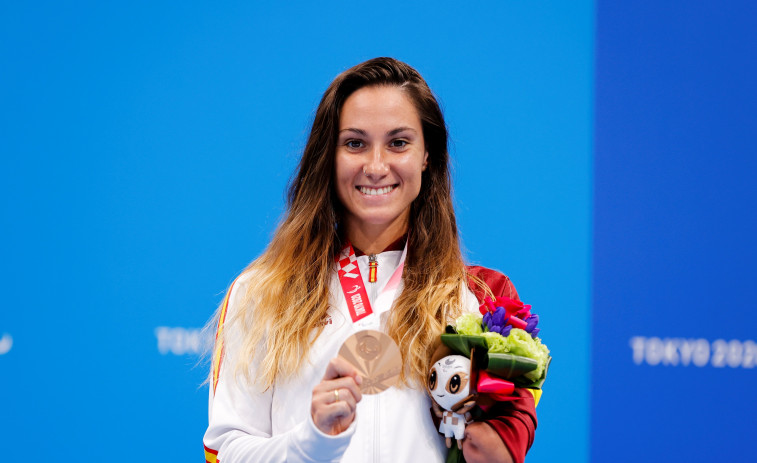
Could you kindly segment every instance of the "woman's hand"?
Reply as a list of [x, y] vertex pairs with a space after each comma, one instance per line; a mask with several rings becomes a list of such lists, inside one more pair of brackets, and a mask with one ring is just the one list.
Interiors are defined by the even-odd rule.
[[466, 426], [462, 449], [466, 462], [471, 463], [478, 463], [482, 462], [495, 463], [512, 463], [513, 460], [507, 448], [498, 434], [492, 427], [482, 422], [474, 422]]
[[362, 379], [358, 374], [354, 367], [341, 357], [336, 357], [329, 362], [322, 381], [313, 389], [311, 407], [311, 416], [316, 427], [326, 434], [336, 435], [346, 430], [355, 419], [356, 404], [363, 398], [359, 387], [362, 383]]

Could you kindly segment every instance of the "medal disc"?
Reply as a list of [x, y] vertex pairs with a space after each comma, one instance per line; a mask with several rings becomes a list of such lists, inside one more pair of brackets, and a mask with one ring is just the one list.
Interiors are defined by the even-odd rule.
[[361, 393], [366, 394], [374, 394], [379, 393], [396, 384], [399, 379], [402, 366], [401, 354], [395, 342], [386, 334], [372, 330], [362, 330], [349, 337], [340, 348], [339, 355], [355, 367], [362, 378]]

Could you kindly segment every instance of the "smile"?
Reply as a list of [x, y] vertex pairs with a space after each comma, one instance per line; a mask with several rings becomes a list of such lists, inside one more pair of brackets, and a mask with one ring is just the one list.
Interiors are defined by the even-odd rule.
[[356, 187], [362, 194], [367, 195], [378, 195], [387, 194], [394, 190], [398, 185], [393, 185], [379, 188], [374, 188], [363, 186], [358, 186]]

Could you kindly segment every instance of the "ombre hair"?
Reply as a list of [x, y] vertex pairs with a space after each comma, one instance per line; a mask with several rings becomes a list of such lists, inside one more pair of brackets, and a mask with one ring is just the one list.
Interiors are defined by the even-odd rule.
[[321, 333], [330, 305], [330, 286], [335, 273], [335, 258], [342, 246], [342, 231], [343, 208], [337, 196], [335, 184], [335, 161], [340, 115], [344, 102], [356, 90], [371, 86], [394, 86], [406, 92], [420, 116], [429, 164], [423, 172], [419, 195], [410, 206], [407, 256], [403, 274], [403, 288], [391, 310], [387, 325], [388, 334], [399, 344], [405, 367], [402, 376], [404, 382], [423, 382], [427, 372], [431, 347], [442, 331], [448, 318], [460, 313], [466, 288], [466, 278], [451, 195], [447, 128], [437, 100], [420, 74], [407, 64], [392, 58], [375, 58], [357, 65], [338, 75], [325, 92], [317, 109], [309, 137], [295, 175], [289, 184], [286, 212], [267, 249], [244, 270], [243, 274], [251, 272], [253, 276], [241, 304], [225, 323], [242, 335], [241, 345], [231, 358], [237, 373], [242, 372], [248, 381], [252, 358], [258, 363], [255, 381], [264, 388], [272, 386], [276, 380], [293, 377], [307, 357], [312, 344]]

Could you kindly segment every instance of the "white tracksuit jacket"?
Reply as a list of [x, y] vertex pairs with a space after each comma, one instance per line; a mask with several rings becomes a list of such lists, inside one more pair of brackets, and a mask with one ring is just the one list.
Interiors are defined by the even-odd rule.
[[[217, 458], [220, 463], [254, 462], [443, 462], [447, 452], [443, 439], [434, 426], [430, 414], [431, 404], [423, 386], [398, 388], [394, 387], [376, 395], [364, 395], [357, 407], [355, 423], [338, 436], [327, 436], [315, 427], [310, 414], [312, 388], [321, 381], [329, 360], [336, 356], [343, 342], [356, 331], [369, 328], [383, 331], [389, 308], [402, 289], [402, 285], [384, 291], [387, 282], [404, 259], [402, 251], [387, 251], [378, 255], [377, 283], [367, 283], [368, 256], [358, 256], [358, 263], [374, 313], [355, 324], [352, 320], [335, 271], [331, 286], [332, 306], [329, 313], [331, 321], [311, 347], [309, 360], [304, 362], [299, 377], [285, 381], [277, 381], [268, 391], [262, 392], [246, 385], [243, 379], [235, 381], [232, 375], [233, 363], [229, 358], [222, 364], [215, 395], [211, 384], [209, 406], [209, 425], [203, 440], [206, 448], [218, 453]], [[227, 317], [234, 313], [251, 279], [246, 274], [234, 283], [230, 297]], [[466, 302], [467, 310], [478, 312], [478, 302], [471, 292]], [[226, 346], [226, 352], [235, 352], [233, 332]], [[251, 377], [255, 377], [254, 364]]]

